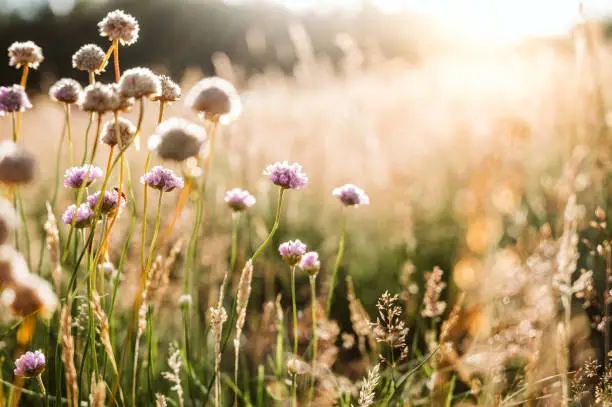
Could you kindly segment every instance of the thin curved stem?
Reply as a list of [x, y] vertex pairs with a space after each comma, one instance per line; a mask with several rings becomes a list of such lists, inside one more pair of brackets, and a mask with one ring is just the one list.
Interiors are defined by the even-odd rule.
[[341, 234], [339, 246], [334, 268], [332, 272], [331, 284], [330, 284], [327, 304], [326, 313], [326, 317], [329, 318], [333, 301], [333, 298], [336, 284], [338, 271], [341, 263], [344, 251], [345, 241], [346, 219], [346, 215], [344, 210], [342, 214], [341, 225]]
[[296, 297], [295, 280], [296, 266], [294, 265], [291, 269], [291, 288], [292, 300], [293, 322], [293, 352], [296, 358], [298, 354], [298, 331], [297, 316]]
[[71, 133], [70, 114], [71, 109], [69, 104], [65, 103], [64, 105], [65, 115], [65, 123], [68, 141], [69, 162], [71, 166], [74, 165], [73, 149], [73, 145]]
[[157, 211], [154, 231], [152, 239], [150, 245], [147, 260], [146, 266], [145, 281], [148, 276], [152, 263], [155, 246], [159, 230], [161, 215], [162, 203], [163, 191], [160, 191], [159, 194]]
[[256, 259], [263, 250], [269, 244], [276, 232], [278, 228], [280, 222], [280, 218], [284, 193], [285, 189], [281, 187], [279, 189], [279, 193], [277, 205], [277, 209], [274, 223], [272, 228], [266, 239], [264, 241], [255, 252], [251, 258], [251, 261], [254, 263]]
[[121, 77], [119, 65], [119, 44], [117, 39], [116, 39], [114, 40], [113, 41], [112, 46], [114, 50], [113, 55], [114, 53], [114, 61], [115, 81], [118, 83]]
[[[145, 183], [143, 187], [143, 209], [141, 233], [141, 267], [144, 271], [146, 265], [145, 261], [145, 254], [146, 232], [147, 220], [148, 198], [148, 185]], [[145, 173], [148, 171], [151, 159], [150, 151], [147, 155], [145, 163], [144, 172]]]
[[309, 395], [309, 405], [312, 405], [312, 401], [314, 396], [314, 387], [316, 374], [315, 374], [317, 355], [317, 332], [316, 297], [316, 275], [311, 275], [309, 278], [310, 282], [311, 296], [311, 304], [312, 332], [312, 356], [311, 377], [311, 381]]

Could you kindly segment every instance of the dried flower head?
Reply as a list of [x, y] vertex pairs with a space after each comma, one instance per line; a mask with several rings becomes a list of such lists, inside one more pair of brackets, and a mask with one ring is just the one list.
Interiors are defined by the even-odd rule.
[[[132, 124], [132, 122], [125, 118], [119, 117], [118, 120], [113, 119], [106, 122], [103, 127], [100, 141], [110, 146], [114, 146], [118, 144], [122, 147], [127, 147], [136, 133], [136, 126]], [[119, 137], [117, 137], [117, 126], [119, 129]]]
[[158, 78], [150, 69], [142, 67], [127, 69], [122, 75], [118, 84], [120, 94], [125, 98], [134, 98], [138, 99], [144, 97], [148, 97], [153, 98], [161, 93], [161, 86], [160, 81]]
[[424, 297], [424, 307], [421, 313], [423, 317], [433, 318], [441, 316], [444, 312], [446, 308], [446, 302], [439, 301], [442, 290], [446, 287], [446, 283], [442, 282], [443, 272], [439, 267], [435, 267], [432, 272], [426, 274], [426, 285]]
[[39, 65], [44, 59], [41, 48], [31, 41], [27, 41], [25, 42], [14, 42], [8, 49], [9, 65], [18, 68], [22, 66], [27, 66], [33, 69], [37, 69]]
[[58, 305], [58, 300], [50, 283], [37, 275], [31, 273], [27, 273], [20, 276], [14, 285], [4, 290], [1, 296], [2, 303], [10, 308], [11, 312], [15, 315], [21, 317], [36, 314], [47, 319], [51, 317]]
[[187, 307], [187, 308], [191, 306], [193, 299], [192, 301], [192, 296], [188, 294], [184, 294], [180, 296], [179, 299], [178, 303], [180, 307]]
[[227, 124], [236, 118], [240, 113], [242, 109], [240, 98], [232, 84], [225, 80], [217, 77], [213, 77], [203, 79], [192, 88], [186, 96], [185, 105], [201, 115], [208, 120], [221, 122], [223, 124]]
[[366, 380], [364, 377], [362, 386], [360, 390], [358, 404], [359, 407], [368, 407], [373, 405], [375, 400], [375, 390], [380, 380], [380, 366], [381, 365], [377, 364], [368, 371], [368, 376]]
[[163, 192], [168, 192], [173, 190], [176, 188], [181, 189], [184, 187], [184, 183], [183, 179], [175, 174], [172, 170], [159, 166], [154, 166], [152, 170], [144, 174], [141, 178], [141, 183], [146, 184], [152, 188], [159, 190]]
[[77, 103], [80, 99], [83, 89], [79, 83], [73, 79], [67, 78], [63, 78], [58, 81], [50, 87], [49, 94], [52, 99], [58, 102], [69, 104]]
[[303, 256], [307, 249], [306, 245], [299, 240], [291, 241], [291, 240], [281, 244], [279, 247], [279, 252], [284, 260], [288, 265], [292, 267], [298, 264], [301, 260]]
[[68, 188], [80, 189], [85, 182], [85, 186], [89, 186], [96, 180], [104, 175], [103, 171], [98, 167], [86, 164], [79, 167], [78, 166], [72, 167], [66, 170], [64, 176], [64, 186]]
[[345, 206], [350, 206], [369, 205], [369, 197], [365, 194], [364, 190], [352, 184], [345, 184], [345, 185], [335, 188], [332, 193], [334, 197], [338, 198]]
[[[406, 342], [406, 337], [408, 333], [408, 329], [405, 322], [400, 319], [403, 312], [400, 306], [397, 305], [399, 299], [398, 295], [391, 296], [387, 290], [379, 299], [377, 303], [378, 313], [377, 321], [373, 326], [373, 331], [377, 342], [385, 342], [389, 348], [390, 352], [400, 351], [400, 356], [394, 359], [394, 363], [398, 363], [407, 356], [409, 348]], [[380, 354], [381, 361], [386, 363], [386, 359]]]
[[309, 365], [305, 362], [299, 359], [295, 358], [290, 358], [287, 362], [287, 370], [290, 375], [301, 375], [306, 374], [309, 370]]
[[95, 83], [85, 87], [79, 102], [81, 109], [88, 112], [95, 112], [101, 114], [108, 112], [112, 110], [115, 102], [115, 96], [112, 89], [109, 85], [105, 85], [101, 83]]
[[[100, 208], [101, 214], [107, 214], [112, 212], [116, 209], [119, 202], [119, 192], [117, 188], [115, 188], [111, 191], [105, 191]], [[91, 209], [95, 210], [100, 195], [100, 191], [87, 197], [87, 201]], [[120, 210], [124, 207], [126, 203], [126, 199], [125, 194], [122, 193], [120, 206]]]
[[272, 183], [285, 189], [292, 189], [297, 190], [305, 187], [308, 181], [308, 177], [302, 170], [302, 166], [297, 163], [290, 164], [286, 161], [281, 162], [277, 162], [270, 165], [265, 169], [264, 174], [269, 177], [269, 179]]
[[181, 383], [181, 370], [183, 363], [183, 361], [181, 357], [180, 350], [176, 348], [174, 344], [170, 345], [169, 353], [168, 364], [171, 370], [162, 372], [162, 376], [172, 384], [171, 390], [176, 391], [180, 406], [183, 406], [183, 391]]
[[0, 198], [0, 245], [7, 243], [12, 233], [18, 225], [18, 217], [16, 212], [11, 203], [7, 200], [3, 198]]
[[7, 113], [22, 112], [33, 107], [32, 106], [24, 88], [18, 84], [6, 87], [0, 87], [0, 115]]
[[245, 210], [252, 206], [257, 202], [254, 196], [250, 194], [247, 190], [243, 190], [239, 188], [234, 188], [226, 192], [224, 200], [231, 209], [235, 212], [240, 212]]
[[301, 260], [299, 264], [301, 269], [308, 273], [308, 274], [313, 276], [317, 275], [320, 269], [320, 264], [319, 257], [318, 253], [313, 251], [314, 252], [309, 252], [303, 255]]
[[149, 149], [156, 152], [160, 158], [181, 162], [189, 158], [197, 155], [206, 139], [206, 130], [202, 127], [181, 118], [170, 118], [159, 125], [152, 136], [148, 139], [148, 145]]
[[175, 82], [168, 76], [164, 75], [158, 75], [161, 87], [161, 91], [159, 95], [154, 96], [152, 100], [167, 103], [171, 103], [179, 99], [182, 94], [180, 86]]
[[84, 228], [90, 226], [91, 223], [94, 216], [94, 212], [93, 212], [88, 204], [81, 204], [77, 211], [76, 205], [72, 204], [65, 211], [62, 216], [62, 221], [66, 224], [71, 225], [74, 218], [75, 220], [74, 227], [79, 228]]
[[2, 245], [0, 248], [0, 289], [8, 287], [11, 287], [24, 279], [29, 273], [27, 263], [23, 256], [15, 249], [11, 246], [7, 245]]
[[132, 45], [138, 39], [139, 29], [139, 25], [136, 19], [132, 15], [128, 14], [121, 10], [116, 10], [108, 13], [107, 16], [98, 23], [99, 32], [101, 36], [106, 37], [112, 41], [118, 40], [123, 45]]
[[[92, 73], [98, 73], [104, 70], [108, 61], [104, 61], [105, 57], [104, 51], [98, 46], [94, 44], [86, 44], [77, 50], [72, 57], [72, 64], [74, 68]], [[105, 66], [102, 66], [103, 62]]]
[[46, 364], [46, 360], [44, 355], [40, 349], [34, 352], [28, 351], [20, 357], [15, 361], [15, 366], [14, 373], [16, 376], [20, 376], [28, 378], [34, 377], [39, 375], [45, 370]]
[[31, 182], [34, 179], [36, 171], [36, 161], [33, 155], [21, 148], [11, 141], [5, 141], [0, 143], [0, 182], [7, 184], [23, 184]]

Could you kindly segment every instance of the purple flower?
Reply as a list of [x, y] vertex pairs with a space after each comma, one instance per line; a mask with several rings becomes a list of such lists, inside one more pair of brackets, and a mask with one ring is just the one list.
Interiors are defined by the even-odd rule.
[[[117, 207], [119, 200], [119, 193], [117, 187], [112, 191], [105, 191], [100, 208], [101, 214], [107, 214], [113, 212]], [[95, 211], [96, 206], [98, 203], [98, 199], [100, 195], [100, 190], [94, 194], [87, 197], [87, 201], [91, 209]], [[126, 200], [125, 196], [126, 195], [122, 194], [121, 201], [121, 208], [125, 206]]]
[[103, 176], [103, 172], [100, 168], [92, 165], [90, 170], [90, 164], [86, 164], [80, 167], [73, 167], [66, 170], [64, 176], [64, 186], [70, 188], [78, 189], [82, 187], [87, 175], [86, 187], [90, 185], [97, 179]]
[[286, 161], [282, 162], [277, 162], [268, 166], [264, 171], [264, 175], [268, 176], [271, 182], [285, 189], [300, 189], [305, 187], [308, 181], [308, 178], [306, 174], [302, 172], [302, 166], [296, 163], [290, 164]]
[[40, 349], [34, 352], [28, 351], [20, 357], [15, 361], [15, 366], [14, 373], [16, 376], [20, 376], [28, 378], [35, 377], [41, 374], [45, 370], [46, 362], [45, 356]]
[[232, 210], [236, 212], [240, 212], [254, 205], [256, 201], [255, 197], [250, 194], [247, 190], [243, 190], [238, 188], [235, 188], [226, 192], [224, 200]]
[[24, 88], [19, 85], [13, 85], [9, 87], [0, 87], [0, 110], [2, 114], [23, 111], [32, 108], [32, 106], [26, 93]]
[[74, 226], [77, 228], [84, 228], [90, 225], [93, 218], [94, 214], [89, 205], [84, 203], [79, 206], [78, 211], [75, 204], [70, 205], [65, 211], [62, 216], [62, 221], [66, 224], [71, 225], [74, 218], [76, 218]]
[[182, 189], [184, 187], [184, 183], [183, 179], [175, 174], [172, 170], [159, 166], [154, 166], [152, 170], [144, 174], [141, 178], [141, 183], [163, 192], [168, 192], [173, 190], [176, 188]]
[[307, 249], [306, 245], [299, 240], [290, 241], [283, 243], [279, 246], [279, 252], [286, 263], [290, 266], [294, 266], [301, 262], [302, 257]]
[[346, 206], [369, 205], [369, 197], [365, 194], [364, 190], [352, 184], [345, 184], [344, 186], [338, 187], [333, 190], [332, 194], [339, 199]]
[[319, 256], [317, 252], [308, 252], [302, 256], [302, 258], [299, 264], [300, 268], [307, 272], [308, 274], [312, 275], [316, 275], [320, 269], [320, 265]]

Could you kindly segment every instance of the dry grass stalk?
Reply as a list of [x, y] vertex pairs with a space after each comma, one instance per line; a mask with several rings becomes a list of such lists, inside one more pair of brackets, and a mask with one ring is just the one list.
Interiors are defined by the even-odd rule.
[[169, 254], [164, 261], [163, 266], [159, 274], [159, 278], [156, 284], [155, 297], [154, 303], [156, 312], [159, 310], [163, 297], [168, 288], [170, 280], [170, 274], [181, 250], [183, 245], [183, 240], [178, 240], [172, 247]]
[[219, 406], [220, 401], [221, 383], [221, 371], [220, 373], [221, 356], [222, 328], [224, 323], [227, 319], [227, 314], [225, 310], [221, 305], [217, 308], [210, 308], [211, 326], [212, 333], [215, 341], [215, 406]]
[[64, 364], [66, 381], [68, 403], [69, 407], [78, 407], [78, 397], [77, 374], [74, 362], [74, 354], [75, 350], [74, 345], [74, 340], [71, 331], [72, 326], [71, 313], [71, 307], [69, 302], [67, 305], [62, 308], [60, 320], [60, 331], [62, 347], [62, 360]]
[[62, 269], [60, 259], [59, 234], [57, 226], [57, 222], [49, 202], [46, 202], [47, 214], [47, 220], [44, 225], [44, 229], [46, 234], [46, 246], [49, 252], [52, 270], [52, 277], [55, 284], [57, 297], [60, 298], [61, 284], [61, 275]]
[[347, 297], [349, 304], [350, 318], [352, 327], [358, 338], [358, 346], [362, 355], [366, 355], [365, 341], [368, 340], [373, 349], [375, 349], [375, 340], [374, 342], [372, 327], [370, 323], [370, 318], [367, 312], [355, 294], [352, 278], [348, 275], [346, 279], [347, 287]]
[[91, 386], [91, 390], [89, 398], [91, 407], [104, 407], [106, 398], [106, 384], [102, 379], [96, 380], [96, 376], [92, 374]]
[[167, 407], [167, 403], [166, 398], [165, 396], [159, 393], [156, 393], [156, 407]]
[[238, 287], [236, 311], [237, 312], [236, 331], [234, 342], [235, 357], [234, 362], [234, 377], [236, 384], [238, 377], [238, 367], [240, 343], [240, 339], [246, 318], [246, 313], [251, 290], [251, 285], [253, 273], [253, 266], [250, 260], [245, 265], [241, 274]]
[[92, 295], [92, 304], [94, 315], [98, 322], [99, 328], [99, 333], [100, 339], [108, 356], [112, 366], [116, 375], [118, 372], [110, 338], [109, 330], [109, 326], [107, 317], [101, 305], [99, 293], [95, 292]]
[[171, 370], [172, 371], [168, 371], [162, 372], [162, 376], [172, 384], [171, 390], [176, 392], [179, 400], [180, 407], [184, 407], [183, 392], [180, 376], [180, 371], [183, 363], [180, 354], [180, 350], [171, 345], [170, 348], [170, 355], [168, 359], [168, 364]]
[[359, 395], [358, 406], [361, 407], [368, 407], [373, 405], [375, 396], [375, 390], [380, 380], [380, 373], [379, 375], [380, 365], [376, 364], [373, 368], [368, 371], [368, 375], [367, 379], [364, 379]]

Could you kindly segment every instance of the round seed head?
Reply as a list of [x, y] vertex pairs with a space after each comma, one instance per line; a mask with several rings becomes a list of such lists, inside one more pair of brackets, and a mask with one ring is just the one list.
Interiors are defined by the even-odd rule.
[[234, 120], [240, 113], [242, 109], [240, 98], [233, 85], [229, 82], [223, 79], [216, 77], [212, 77], [203, 79], [194, 86], [186, 96], [185, 104], [190, 108], [201, 115], [206, 119], [212, 121], [218, 121], [225, 125]]
[[247, 191], [238, 188], [234, 188], [234, 189], [227, 191], [225, 195], [224, 200], [231, 209], [235, 212], [239, 212], [243, 211], [252, 206], [256, 203], [256, 198]]
[[157, 75], [161, 86], [161, 90], [160, 94], [153, 97], [153, 101], [158, 101], [168, 103], [174, 102], [180, 98], [182, 93], [180, 86], [175, 82], [168, 76], [164, 75]]
[[36, 161], [33, 155], [19, 147], [11, 141], [5, 141], [0, 144], [0, 182], [7, 184], [16, 185], [29, 183], [34, 179], [36, 171]]
[[270, 181], [274, 184], [285, 189], [294, 189], [294, 190], [303, 188], [307, 185], [308, 179], [307, 175], [302, 170], [302, 166], [297, 163], [290, 164], [286, 161], [282, 162], [277, 162], [270, 165], [264, 170], [264, 175], [268, 176]]
[[8, 87], [0, 87], [0, 115], [4, 115], [6, 113], [22, 112], [33, 107], [32, 106], [25, 90], [21, 85], [13, 85]]
[[206, 138], [206, 132], [204, 128], [186, 120], [178, 118], [170, 118], [158, 126], [153, 135], [149, 138], [148, 143], [149, 149], [155, 151], [162, 159], [166, 159], [181, 162], [198, 154]]
[[292, 358], [287, 361], [287, 369], [289, 374], [292, 375], [302, 375], [308, 372], [309, 370], [309, 365], [305, 362], [301, 360], [294, 358]]
[[58, 301], [56, 296], [50, 283], [37, 275], [30, 273], [26, 273], [11, 287], [2, 292], [1, 299], [4, 305], [8, 306], [14, 315], [22, 317], [36, 313], [43, 318], [50, 318], [57, 307]]
[[134, 104], [134, 99], [130, 97], [124, 97], [121, 93], [118, 84], [113, 83], [113, 84], [108, 85], [112, 93], [112, 97], [110, 101], [110, 109], [114, 112], [126, 112], [130, 111]]
[[11, 246], [7, 245], [2, 245], [0, 248], [0, 289], [11, 287], [16, 284], [16, 282], [23, 280], [24, 278], [29, 272], [26, 260], [18, 251]]
[[9, 241], [11, 234], [15, 229], [18, 225], [18, 218], [16, 213], [11, 203], [7, 200], [3, 198], [0, 198], [0, 245], [3, 245]]
[[24, 42], [14, 42], [8, 49], [9, 61], [9, 65], [18, 68], [22, 66], [29, 66], [30, 68], [37, 69], [39, 65], [44, 59], [41, 48], [31, 41]]
[[346, 184], [342, 186], [334, 189], [332, 193], [334, 197], [338, 198], [344, 206], [350, 206], [369, 205], [369, 198], [364, 191], [364, 190], [352, 184]]
[[302, 256], [300, 263], [300, 268], [307, 272], [308, 274], [313, 276], [318, 274], [320, 269], [320, 265], [319, 256], [317, 252], [308, 252]]
[[141, 67], [129, 69], [122, 74], [119, 83], [119, 91], [122, 96], [128, 98], [135, 98], [148, 97], [153, 98], [161, 93], [161, 86], [160, 81], [158, 78], [150, 69]]
[[14, 375], [29, 378], [39, 376], [45, 369], [46, 365], [46, 361], [45, 356], [40, 349], [34, 352], [28, 351], [20, 357], [15, 361]]
[[[122, 147], [126, 147], [130, 143], [136, 132], [136, 128], [129, 120], [120, 117], [117, 122], [115, 119], [107, 121], [103, 126], [101, 138], [101, 142], [113, 147], [118, 144]], [[119, 137], [117, 137], [117, 126], [119, 129]]]
[[98, 46], [94, 44], [85, 44], [75, 52], [72, 57], [72, 64], [74, 68], [93, 73], [98, 73], [104, 70], [108, 61], [102, 66], [105, 56], [104, 51]]
[[101, 36], [106, 37], [112, 41], [117, 40], [123, 45], [132, 45], [138, 39], [139, 29], [139, 25], [136, 19], [132, 15], [128, 14], [121, 10], [116, 10], [108, 13], [106, 17], [98, 23], [99, 32]]
[[56, 82], [50, 89], [49, 94], [52, 99], [59, 102], [69, 104], [73, 104], [77, 102], [80, 98], [83, 90], [80, 84], [76, 81], [67, 77]]
[[111, 111], [114, 106], [114, 94], [110, 86], [99, 83], [87, 85], [84, 90], [81, 96], [81, 100], [79, 102], [81, 109], [88, 112], [95, 112], [101, 114]]

